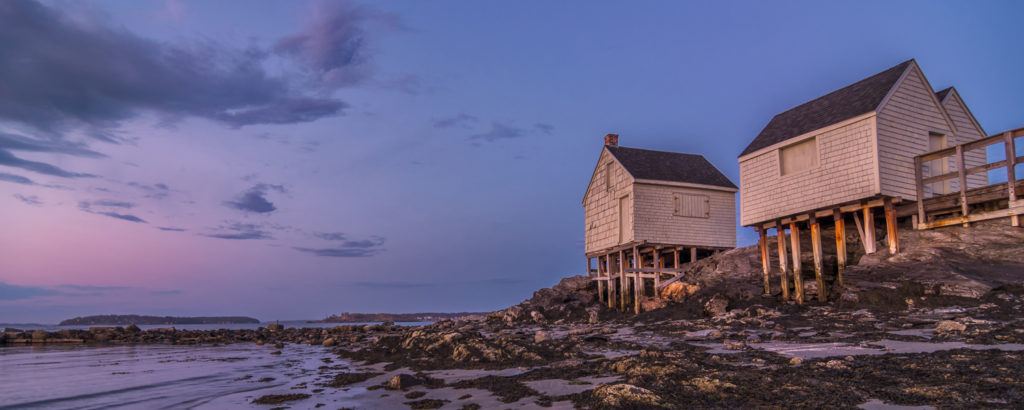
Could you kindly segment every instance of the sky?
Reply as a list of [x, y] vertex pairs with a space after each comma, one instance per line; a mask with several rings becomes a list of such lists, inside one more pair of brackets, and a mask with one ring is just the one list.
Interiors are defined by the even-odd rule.
[[[520, 302], [537, 290], [584, 271], [582, 197], [607, 133], [619, 133], [622, 146], [702, 154], [738, 185], [737, 156], [773, 115], [914, 57], [936, 90], [954, 85], [989, 134], [1023, 126], [1024, 3], [1013, 1], [959, 2], [933, 1], [782, 2], [438, 1], [10, 1], [0, 4], [0, 323], [49, 322], [91, 314], [246, 315], [264, 320], [313, 319], [342, 312], [490, 311]], [[736, 226], [740, 245], [755, 243], [754, 231]]]

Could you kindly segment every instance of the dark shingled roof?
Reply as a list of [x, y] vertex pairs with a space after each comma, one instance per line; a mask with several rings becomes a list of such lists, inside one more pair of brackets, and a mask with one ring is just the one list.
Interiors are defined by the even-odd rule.
[[635, 179], [641, 179], [711, 185], [729, 188], [738, 188], [715, 167], [701, 155], [649, 150], [608, 145], [607, 149], [625, 168]]
[[848, 86], [779, 114], [774, 117], [740, 155], [742, 156], [783, 141], [875, 110], [898, 80], [902, 74], [914, 60], [908, 60], [898, 65]]
[[945, 89], [937, 92], [936, 91], [936, 96], [941, 103], [947, 95], [953, 88], [954, 87], [949, 87]]

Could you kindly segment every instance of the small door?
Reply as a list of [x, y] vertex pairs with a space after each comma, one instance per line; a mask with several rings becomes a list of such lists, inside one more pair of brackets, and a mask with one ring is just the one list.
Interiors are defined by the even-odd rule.
[[629, 206], [629, 196], [625, 196], [619, 199], [619, 240], [619, 244], [626, 242], [631, 235], [631, 228]]
[[[949, 167], [949, 157], [931, 161], [929, 165], [930, 171], [930, 176], [937, 176], [950, 172]], [[947, 147], [947, 136], [942, 134], [934, 133], [930, 133], [929, 138], [929, 151], [935, 151]], [[946, 194], [951, 192], [950, 185], [950, 180], [946, 180], [931, 184], [932, 193], [936, 195]]]

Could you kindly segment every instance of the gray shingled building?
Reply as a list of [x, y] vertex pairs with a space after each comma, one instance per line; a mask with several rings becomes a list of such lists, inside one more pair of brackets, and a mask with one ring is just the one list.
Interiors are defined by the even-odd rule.
[[[588, 261], [588, 271], [596, 274], [602, 294], [608, 289], [610, 306], [616, 294], [622, 293], [639, 298], [646, 288], [641, 286], [630, 292], [625, 288], [649, 278], [655, 290], [662, 279], [668, 279], [682, 264], [717, 251], [736, 247], [735, 216], [735, 195], [737, 187], [701, 155], [618, 147], [618, 135], [610, 134], [605, 137], [605, 143], [583, 199], [585, 211], [585, 250]], [[597, 260], [597, 269], [591, 269], [593, 260]], [[626, 298], [620, 298], [620, 303], [624, 308]]]

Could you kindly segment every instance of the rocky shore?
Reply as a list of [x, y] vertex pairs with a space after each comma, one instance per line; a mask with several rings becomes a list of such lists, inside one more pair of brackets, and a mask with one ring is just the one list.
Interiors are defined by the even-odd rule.
[[350, 390], [381, 407], [438, 408], [550, 407], [559, 408], [735, 408], [796, 406], [850, 408], [887, 405], [926, 406], [941, 408], [1012, 408], [1024, 400], [1024, 232], [999, 225], [906, 233], [903, 254], [858, 255], [844, 275], [845, 287], [830, 286], [829, 302], [800, 305], [760, 292], [760, 267], [755, 250], [744, 248], [720, 254], [691, 266], [687, 279], [665, 289], [661, 298], [644, 301], [645, 312], [639, 315], [611, 310], [598, 301], [595, 284], [585, 277], [571, 277], [517, 305], [479, 317], [440, 321], [426, 326], [358, 325], [296, 329], [274, 325], [254, 330], [189, 331], [111, 327], [51, 332], [6, 331], [0, 337], [0, 344], [73, 342], [117, 344], [140, 343], [201, 344], [257, 343], [276, 353], [297, 343], [323, 346], [340, 360], [325, 360], [314, 383], [302, 382], [252, 400], [253, 405], [321, 407], [331, 391]]

